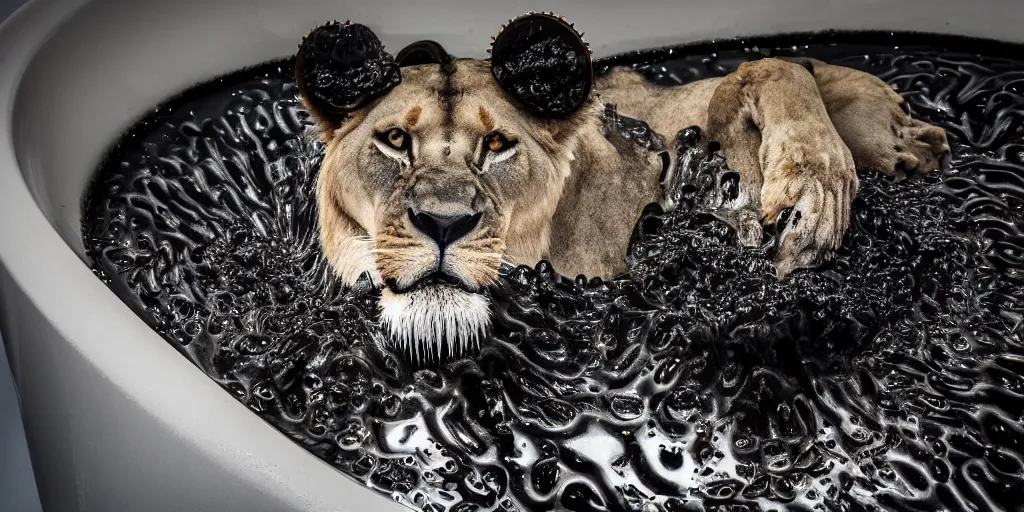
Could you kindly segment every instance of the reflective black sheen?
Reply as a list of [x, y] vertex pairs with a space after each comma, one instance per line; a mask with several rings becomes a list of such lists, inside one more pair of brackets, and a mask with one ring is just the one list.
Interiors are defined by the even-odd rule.
[[546, 14], [530, 14], [511, 21], [495, 39], [491, 49], [492, 73], [499, 85], [529, 111], [540, 117], [564, 117], [576, 112], [589, 98], [593, 82], [593, 69], [589, 48], [571, 24], [558, 17]]
[[399, 66], [391, 55], [387, 53], [378, 37], [368, 28], [362, 24], [333, 22], [318, 27], [304, 38], [296, 55], [296, 75], [300, 86], [313, 104], [312, 108], [322, 113], [342, 117], [390, 91], [402, 81]]
[[[296, 103], [289, 63], [273, 64], [217, 80], [163, 106], [125, 135], [98, 173], [83, 226], [89, 256], [98, 276], [162, 336], [243, 403], [318, 457], [371, 488], [424, 511], [539, 510], [675, 512], [685, 510], [1015, 510], [1024, 495], [1024, 113], [1024, 62], [995, 55], [1024, 55], [1018, 48], [910, 34], [829, 34], [754, 41], [729, 41], [622, 56], [658, 83], [679, 83], [726, 73], [744, 60], [768, 55], [809, 55], [878, 74], [908, 99], [914, 115], [947, 128], [953, 150], [952, 169], [903, 183], [863, 170], [852, 226], [835, 261], [816, 271], [799, 271], [782, 283], [773, 278], [773, 229], [759, 249], [739, 249], [733, 233], [709, 212], [736, 183], [696, 130], [681, 134], [688, 172], [670, 186], [678, 208], [669, 214], [650, 206], [637, 226], [629, 256], [631, 277], [610, 282], [560, 279], [547, 264], [506, 270], [492, 296], [498, 307], [496, 329], [477, 358], [414, 371], [378, 347], [374, 290], [339, 288], [318, 253], [313, 186], [323, 147], [300, 134], [308, 122]], [[617, 121], [633, 141], [649, 141], [642, 124]]]

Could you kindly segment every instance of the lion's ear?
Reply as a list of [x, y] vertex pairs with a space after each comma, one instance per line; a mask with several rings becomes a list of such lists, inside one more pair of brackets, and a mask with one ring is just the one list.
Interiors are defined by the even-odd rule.
[[338, 127], [350, 113], [361, 108], [390, 91], [401, 82], [401, 73], [395, 59], [385, 51], [379, 38], [368, 28], [362, 24], [332, 22], [316, 28], [303, 39], [296, 56], [295, 77], [299, 92], [306, 106], [323, 129], [332, 130]]
[[400, 67], [412, 66], [424, 64], [437, 64], [444, 65], [450, 63], [453, 59], [443, 47], [438, 43], [430, 40], [423, 40], [411, 44], [400, 51], [396, 57], [396, 61]]
[[491, 63], [492, 73], [499, 86], [531, 113], [542, 118], [563, 118], [571, 115], [580, 109], [589, 99], [594, 80], [593, 66], [589, 47], [572, 25], [559, 16], [543, 13], [531, 13], [509, 22], [494, 40], [491, 50]]

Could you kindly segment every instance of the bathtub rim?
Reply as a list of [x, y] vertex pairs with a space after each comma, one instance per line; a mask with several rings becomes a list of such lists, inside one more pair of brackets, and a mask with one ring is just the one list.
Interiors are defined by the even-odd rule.
[[[0, 26], [0, 55], [4, 56], [0, 70], [0, 90], [8, 94], [0, 122], [0, 241], [0, 263], [13, 279], [18, 292], [47, 318], [61, 335], [62, 341], [75, 348], [80, 356], [106, 375], [116, 377], [120, 390], [154, 416], [171, 425], [179, 425], [190, 415], [188, 410], [170, 413], [175, 400], [154, 401], [153, 393], [145, 393], [123, 372], [105, 372], [111, 356], [107, 341], [114, 337], [143, 351], [160, 367], [170, 367], [198, 390], [197, 397], [251, 432], [258, 432], [259, 440], [226, 439], [223, 445], [210, 442], [207, 422], [194, 418], [195, 429], [189, 430], [195, 444], [209, 448], [231, 446], [239, 453], [255, 453], [251, 460], [230, 460], [239, 474], [250, 474], [253, 485], [276, 487], [282, 496], [298, 509], [325, 509], [334, 500], [345, 503], [353, 502], [353, 496], [374, 496], [349, 478], [338, 478], [338, 472], [291, 441], [242, 405], [180, 355], [118, 299], [88, 268], [67, 244], [44, 214], [25, 182], [23, 169], [17, 157], [11, 123], [21, 79], [32, 60], [45, 43], [50, 32], [72, 18], [86, 0], [32, 0]], [[280, 453], [288, 454], [305, 478], [296, 478], [282, 467]], [[376, 510], [406, 510], [382, 497], [369, 500]], [[7, 344], [24, 343], [9, 336]], [[117, 332], [111, 333], [109, 325], [114, 323]], [[307, 470], [317, 476], [310, 479]]]

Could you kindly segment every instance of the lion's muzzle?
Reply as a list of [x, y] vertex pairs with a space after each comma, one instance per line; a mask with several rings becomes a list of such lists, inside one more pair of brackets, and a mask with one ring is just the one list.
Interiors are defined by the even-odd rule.
[[399, 221], [406, 226], [404, 239], [387, 241], [380, 254], [387, 263], [402, 262], [396, 265], [384, 264], [382, 271], [386, 287], [381, 296], [381, 319], [397, 349], [417, 360], [441, 360], [448, 356], [464, 355], [475, 350], [490, 325], [490, 304], [482, 289], [491, 281], [500, 258], [500, 252], [495, 251], [490, 237], [483, 237], [495, 215], [487, 210], [485, 197], [469, 169], [427, 168], [415, 172], [404, 196], [404, 214]]
[[457, 173], [442, 169], [431, 169], [418, 173], [407, 193], [405, 204], [411, 235], [419, 239], [421, 244], [430, 247], [434, 257], [430, 264], [424, 267], [414, 279], [396, 280], [386, 283], [394, 292], [403, 293], [421, 285], [426, 281], [443, 281], [469, 292], [478, 292], [482, 284], [451, 262], [459, 261], [456, 253], [467, 249], [458, 245], [460, 241], [471, 240], [477, 229], [481, 227], [485, 214], [483, 195], [469, 173], [460, 179]]

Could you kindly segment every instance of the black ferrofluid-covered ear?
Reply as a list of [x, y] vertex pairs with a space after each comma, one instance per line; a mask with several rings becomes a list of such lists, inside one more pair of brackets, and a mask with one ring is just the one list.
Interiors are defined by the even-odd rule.
[[300, 93], [315, 116], [331, 124], [338, 124], [346, 118], [348, 114], [364, 106], [387, 93], [401, 82], [401, 73], [395, 59], [385, 51], [379, 38], [366, 26], [349, 22], [343, 24], [335, 21], [316, 28], [302, 40], [296, 58], [295, 77]]
[[494, 40], [491, 50], [492, 73], [498, 85], [536, 116], [551, 118], [564, 117], [572, 114], [585, 104], [590, 95], [594, 80], [593, 67], [589, 47], [572, 25], [553, 13], [530, 13], [509, 22]]
[[452, 58], [444, 48], [439, 43], [429, 40], [424, 40], [410, 44], [399, 52], [396, 57], [396, 61], [400, 67], [412, 66], [424, 64], [439, 64], [443, 65], [451, 62]]

